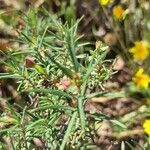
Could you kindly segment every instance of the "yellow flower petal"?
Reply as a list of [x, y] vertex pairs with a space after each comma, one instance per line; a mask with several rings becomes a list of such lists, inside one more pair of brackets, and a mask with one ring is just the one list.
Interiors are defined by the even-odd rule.
[[143, 67], [142, 69], [141, 67], [136, 74], [136, 76], [138, 76], [142, 75], [142, 74], [144, 71]]
[[99, 2], [101, 5], [105, 5], [104, 6], [109, 4], [112, 0], [99, 0]]
[[133, 81], [137, 86], [137, 87], [141, 88], [148, 89], [149, 83], [150, 83], [150, 79], [149, 75], [143, 73], [144, 71], [144, 69], [142, 68], [140, 68], [132, 79]]
[[136, 43], [135, 41], [135, 46], [133, 47], [129, 50], [133, 55], [135, 61], [142, 61], [146, 59], [149, 55], [149, 46], [147, 42], [143, 41], [137, 41]]
[[149, 120], [145, 120], [143, 124], [143, 126], [145, 133], [147, 133], [150, 137], [150, 118]]
[[113, 15], [116, 17], [114, 18], [121, 19], [122, 19], [123, 16], [125, 11], [123, 7], [120, 5], [118, 5], [114, 7], [113, 10]]

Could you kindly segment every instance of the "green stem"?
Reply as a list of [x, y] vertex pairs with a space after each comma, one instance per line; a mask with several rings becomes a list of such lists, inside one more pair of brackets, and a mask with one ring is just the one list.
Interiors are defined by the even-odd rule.
[[84, 97], [79, 97], [78, 102], [79, 115], [80, 117], [81, 123], [82, 131], [84, 131], [86, 123], [85, 120], [86, 116], [85, 118], [84, 106], [83, 105]]
[[66, 143], [70, 135], [70, 133], [75, 122], [77, 116], [77, 112], [74, 112], [68, 126], [67, 130], [65, 134], [61, 145], [59, 150], [64, 150], [65, 148]]

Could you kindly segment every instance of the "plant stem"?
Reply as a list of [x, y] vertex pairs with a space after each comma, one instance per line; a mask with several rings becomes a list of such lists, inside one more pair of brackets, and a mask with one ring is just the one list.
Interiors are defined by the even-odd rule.
[[84, 106], [83, 105], [84, 97], [79, 97], [78, 102], [79, 115], [80, 117], [81, 123], [82, 131], [84, 131], [86, 123], [85, 120], [86, 116], [85, 118]]
[[75, 122], [77, 116], [77, 112], [74, 112], [68, 126], [67, 130], [65, 134], [61, 145], [59, 150], [64, 150], [65, 148], [66, 143], [70, 135], [70, 133]]

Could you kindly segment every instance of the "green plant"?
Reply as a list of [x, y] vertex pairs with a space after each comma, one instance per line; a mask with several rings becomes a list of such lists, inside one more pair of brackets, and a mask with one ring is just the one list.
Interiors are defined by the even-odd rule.
[[[20, 35], [18, 40], [23, 47], [22, 50], [15, 51], [10, 51], [9, 54], [4, 54], [4, 59], [0, 62], [5, 65], [9, 73], [0, 73], [0, 79], [11, 78], [17, 79], [18, 86], [17, 91], [28, 95], [28, 98], [21, 100], [24, 102], [16, 102], [13, 106], [8, 103], [8, 113], [2, 113], [0, 122], [4, 127], [0, 132], [2, 138], [6, 135], [9, 139], [13, 149], [36, 149], [36, 147], [42, 147], [46, 149], [68, 149], [81, 148], [86, 149], [93, 144], [92, 139], [93, 133], [94, 135], [95, 121], [100, 122], [104, 119], [109, 120], [113, 123], [124, 128], [126, 127], [118, 121], [106, 116], [102, 114], [91, 114], [89, 110], [85, 110], [86, 104], [92, 97], [99, 96], [105, 96], [110, 95], [115, 97], [115, 93], [110, 94], [101, 89], [103, 83], [109, 79], [113, 73], [112, 67], [113, 61], [105, 59], [109, 51], [108, 47], [102, 44], [98, 44], [95, 50], [84, 53], [85, 48], [88, 47], [89, 43], [80, 42], [82, 37], [78, 35], [77, 30], [79, 20], [74, 23], [73, 22], [62, 24], [62, 22], [55, 16], [50, 15], [47, 11], [39, 12], [35, 10], [29, 10], [29, 11], [25, 18], [25, 25], [22, 31], [18, 31]], [[98, 86], [98, 91], [92, 90]], [[10, 126], [8, 129], [4, 126]], [[1, 144], [1, 148], [5, 145]]]

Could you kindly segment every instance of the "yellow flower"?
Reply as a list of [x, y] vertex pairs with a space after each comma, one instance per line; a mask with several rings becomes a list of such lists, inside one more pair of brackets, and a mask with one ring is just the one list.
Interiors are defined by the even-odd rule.
[[136, 43], [135, 41], [135, 46], [130, 49], [130, 51], [133, 55], [135, 61], [142, 61], [146, 59], [149, 55], [149, 46], [147, 42], [143, 41], [137, 41]]
[[114, 7], [113, 10], [113, 15], [118, 19], [122, 19], [123, 15], [125, 11], [123, 7], [120, 5], [118, 5]]
[[144, 121], [143, 126], [145, 133], [147, 133], [150, 137], [150, 119], [148, 119]]
[[150, 77], [148, 75], [143, 73], [144, 72], [143, 68], [140, 68], [137, 72], [133, 78], [133, 82], [138, 86], [136, 87], [147, 89], [150, 82]]
[[99, 0], [99, 3], [104, 6], [109, 4], [112, 0]]

